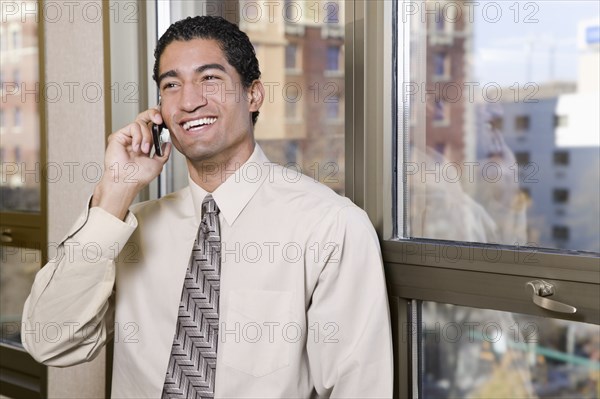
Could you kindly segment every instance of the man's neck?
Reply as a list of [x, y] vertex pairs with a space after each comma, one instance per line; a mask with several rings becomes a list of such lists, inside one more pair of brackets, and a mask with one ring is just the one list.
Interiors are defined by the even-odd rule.
[[256, 143], [253, 140], [251, 144], [240, 149], [231, 155], [225, 154], [219, 154], [215, 157], [197, 162], [187, 160], [189, 173], [192, 180], [199, 186], [207, 192], [212, 193], [232, 175], [244, 164], [245, 164], [252, 154]]

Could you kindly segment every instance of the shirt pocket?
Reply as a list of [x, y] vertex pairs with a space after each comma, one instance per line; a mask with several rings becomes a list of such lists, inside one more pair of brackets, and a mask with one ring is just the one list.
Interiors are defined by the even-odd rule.
[[228, 312], [225, 323], [221, 325], [219, 329], [220, 343], [223, 349], [222, 361], [230, 367], [256, 377], [262, 377], [288, 366], [290, 359], [290, 340], [283, 335], [284, 328], [291, 322], [291, 310], [292, 292], [286, 291], [240, 290], [231, 290], [229, 296]]

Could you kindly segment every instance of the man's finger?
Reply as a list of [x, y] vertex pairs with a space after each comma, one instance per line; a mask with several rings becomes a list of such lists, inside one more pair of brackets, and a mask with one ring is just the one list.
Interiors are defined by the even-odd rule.
[[129, 125], [129, 134], [132, 138], [132, 149], [135, 153], [139, 151], [143, 141], [143, 135], [142, 133], [140, 124], [136, 123], [133, 123]]
[[140, 142], [142, 152], [149, 154], [153, 143], [152, 133], [151, 133], [149, 128], [147, 124], [144, 124], [140, 122], [136, 122], [139, 127], [142, 135], [142, 139], [141, 144]]
[[166, 142], [163, 146], [163, 155], [159, 156], [155, 153], [153, 157], [160, 161], [163, 164], [165, 164], [169, 157], [172, 149], [172, 145], [170, 142]]
[[147, 110], [140, 113], [136, 119], [136, 122], [145, 124], [146, 125], [151, 122], [155, 124], [159, 124], [159, 125], [163, 123], [163, 120], [159, 110], [155, 108], [151, 108]]

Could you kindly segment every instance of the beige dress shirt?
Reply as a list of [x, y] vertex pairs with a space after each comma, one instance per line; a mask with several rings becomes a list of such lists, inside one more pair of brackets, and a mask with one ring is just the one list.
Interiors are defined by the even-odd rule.
[[[390, 318], [380, 250], [377, 237], [364, 211], [323, 185], [306, 176], [270, 163], [257, 144], [251, 158], [236, 171], [214, 171], [230, 175], [212, 194], [220, 211], [222, 246], [219, 335], [215, 398], [303, 398], [316, 397], [391, 398], [393, 381]], [[160, 398], [176, 326], [183, 282], [201, 217], [201, 203], [207, 193], [190, 179], [189, 187], [159, 199], [134, 205], [124, 222], [98, 208], [86, 210], [61, 245], [59, 254], [39, 271], [23, 311], [22, 339], [24, 347], [38, 361], [51, 366], [69, 366], [92, 359], [109, 337], [114, 337], [112, 398]]]

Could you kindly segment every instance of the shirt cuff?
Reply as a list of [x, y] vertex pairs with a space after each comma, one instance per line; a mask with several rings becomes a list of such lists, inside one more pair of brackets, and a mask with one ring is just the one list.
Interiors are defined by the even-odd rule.
[[72, 238], [74, 240], [85, 246], [92, 247], [101, 253], [102, 258], [115, 259], [137, 227], [138, 223], [136, 218], [130, 211], [126, 216], [124, 222], [100, 207], [92, 207], [89, 210], [85, 224], [80, 229]]

